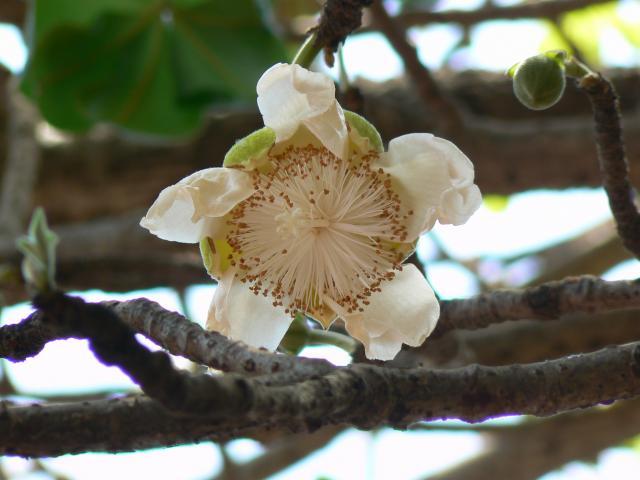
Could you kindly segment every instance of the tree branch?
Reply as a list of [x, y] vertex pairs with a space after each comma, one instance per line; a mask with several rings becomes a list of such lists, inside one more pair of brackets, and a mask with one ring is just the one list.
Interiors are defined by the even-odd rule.
[[223, 480], [264, 479], [281, 471], [328, 444], [332, 440], [344, 429], [328, 426], [310, 434], [289, 435], [270, 445], [268, 451], [247, 463], [239, 464], [234, 464], [230, 470], [225, 469], [215, 480]]
[[[512, 290], [500, 290], [483, 294], [467, 299], [446, 300], [441, 302], [441, 315], [437, 328], [423, 348], [428, 348], [431, 341], [452, 330], [475, 330], [506, 321], [522, 319], [539, 320], [554, 320], [568, 314], [583, 312], [592, 314], [640, 307], [640, 284], [632, 281], [617, 281], [609, 282], [590, 276], [584, 276], [546, 283], [538, 286]], [[226, 371], [261, 374], [287, 371], [278, 382], [285, 383], [296, 381], [308, 375], [323, 374], [332, 369], [328, 363], [316, 360], [303, 359], [247, 349], [238, 342], [233, 342], [214, 332], [207, 332], [177, 313], [167, 311], [155, 303], [144, 298], [125, 302], [105, 302], [105, 306], [111, 309], [134, 330], [143, 334], [176, 355], [184, 356], [198, 363]], [[46, 341], [60, 338], [61, 333], [47, 326], [43, 328], [39, 316], [35, 313], [21, 324], [0, 327], [0, 356], [20, 360], [38, 353]]]
[[416, 49], [408, 43], [405, 30], [397, 24], [388, 14], [381, 0], [377, 0], [372, 3], [370, 10], [374, 19], [393, 47], [402, 59], [404, 66], [425, 106], [434, 110], [435, 116], [440, 119], [441, 126], [443, 131], [458, 130], [462, 125], [462, 119], [452, 102], [445, 96], [427, 68], [420, 62]]
[[[480, 22], [494, 20], [510, 20], [530, 18], [552, 19], [564, 13], [597, 4], [606, 3], [610, 0], [542, 0], [534, 2], [527, 2], [505, 7], [498, 7], [490, 4], [482, 8], [471, 10], [451, 10], [439, 12], [417, 11], [404, 12], [398, 18], [405, 27], [424, 25], [431, 23], [456, 23], [464, 27], [470, 27]], [[376, 23], [371, 27], [376, 28]]]
[[0, 200], [0, 237], [5, 236], [13, 241], [22, 231], [31, 210], [33, 190], [36, 182], [41, 150], [35, 137], [35, 128], [37, 117], [35, 110], [18, 91], [16, 77], [12, 81], [7, 83], [6, 99], [9, 106], [8, 117], [8, 149], [4, 175], [2, 177], [2, 186]]
[[[565, 188], [579, 186], [600, 186], [601, 180], [595, 151], [586, 139], [593, 137], [593, 123], [583, 95], [572, 85], [568, 86], [561, 102], [553, 109], [533, 115], [514, 100], [511, 83], [499, 75], [468, 72], [453, 76], [443, 76], [439, 83], [477, 120], [453, 139], [475, 164], [477, 182], [483, 192], [507, 194], [534, 188]], [[46, 206], [48, 218], [52, 225], [127, 214], [136, 209], [147, 209], [162, 189], [197, 170], [219, 165], [226, 151], [235, 140], [260, 127], [261, 121], [254, 108], [239, 108], [232, 111], [223, 109], [210, 119], [200, 135], [188, 144], [175, 143], [160, 145], [137, 143], [115, 134], [104, 140], [88, 135], [69, 143], [43, 147], [40, 177], [35, 193], [35, 203]], [[408, 133], [434, 131], [436, 119], [415, 107], [419, 101], [401, 81], [382, 84], [362, 84], [366, 100], [365, 116], [377, 127], [386, 140]], [[614, 78], [624, 106], [629, 155], [633, 157], [640, 152], [640, 119], [634, 113], [640, 104], [639, 76], [632, 71], [618, 71]], [[640, 171], [633, 170], [632, 181], [640, 183]], [[540, 162], [540, 158], [559, 158], [558, 162]], [[0, 162], [4, 161], [0, 144]], [[100, 157], [90, 153], [100, 151]], [[544, 136], [550, 141], [539, 141]]]
[[177, 313], [166, 310], [156, 303], [144, 298], [123, 302], [105, 302], [104, 305], [111, 309], [134, 330], [144, 335], [173, 354], [183, 356], [197, 363], [224, 371], [256, 375], [277, 374], [280, 382], [292, 383], [311, 376], [324, 374], [334, 368], [328, 361], [276, 354], [263, 350], [252, 349], [240, 342], [233, 341], [216, 332], [205, 331], [202, 327]]
[[[211, 281], [203, 268], [198, 250], [194, 246], [160, 240], [139, 226], [143, 211], [132, 212], [126, 215], [78, 224], [65, 225], [53, 227], [61, 241], [57, 251], [57, 282], [67, 290], [82, 290], [97, 288], [108, 291], [125, 291], [169, 285], [175, 288], [183, 288], [198, 283], [207, 283]], [[17, 250], [13, 239], [0, 240], [0, 257], [6, 266], [13, 268], [19, 281], [21, 256]], [[23, 284], [18, 281], [1, 285], [6, 303], [10, 304], [26, 300], [28, 296]]]
[[4, 0], [0, 6], [0, 22], [12, 23], [20, 26], [24, 24], [26, 13], [26, 2], [22, 0]]
[[640, 283], [633, 281], [606, 281], [589, 275], [580, 277], [571, 277], [564, 280], [550, 282], [537, 286], [512, 290], [497, 290], [466, 299], [449, 300], [441, 302], [441, 315], [436, 329], [431, 336], [436, 337], [454, 329], [468, 329], [473, 330], [509, 320], [525, 319], [542, 320], [553, 320], [570, 313], [588, 312], [593, 313], [640, 307]]
[[171, 414], [152, 400], [139, 397], [63, 405], [19, 406], [4, 405], [0, 411], [0, 453], [39, 456], [85, 451], [118, 451], [191, 442], [207, 438], [217, 440], [247, 436], [261, 428], [286, 429], [294, 431], [312, 431], [324, 425], [354, 425], [361, 428], [371, 428], [383, 425], [405, 426], [414, 421], [456, 417], [470, 423], [505, 414], [528, 414], [543, 416], [631, 397], [640, 393], [640, 345], [631, 344], [543, 363], [502, 367], [484, 367], [475, 365], [453, 370], [397, 369], [366, 365], [354, 365], [290, 386], [269, 387], [249, 378], [240, 384], [221, 377], [210, 377], [226, 400], [217, 397], [206, 417], [185, 417]]
[[624, 146], [618, 101], [617, 95], [611, 83], [599, 74], [591, 74], [582, 78], [579, 82], [579, 86], [588, 96], [593, 108], [596, 136], [596, 140], [599, 163], [603, 178], [603, 184], [609, 200], [609, 204], [617, 225], [618, 232], [626, 248], [634, 254], [636, 258], [640, 258], [640, 215], [634, 203], [634, 193], [629, 180], [629, 169]]
[[531, 421], [515, 427], [492, 432], [489, 443], [490, 447], [484, 454], [461, 465], [434, 476], [429, 476], [429, 480], [491, 480], [498, 479], [521, 480], [535, 480], [544, 474], [569, 462], [578, 460], [593, 461], [599, 452], [606, 448], [620, 443], [638, 433], [638, 421], [640, 421], [640, 400], [624, 401], [611, 408], [569, 413], [543, 421]]
[[[94, 315], [101, 317], [108, 314], [103, 310], [107, 310], [124, 322], [131, 329], [144, 335], [173, 354], [185, 357], [199, 364], [227, 372], [235, 372], [253, 375], [273, 374], [269, 379], [270, 383], [292, 383], [311, 376], [323, 374], [333, 369], [331, 364], [323, 360], [293, 357], [250, 348], [240, 342], [235, 342], [215, 332], [204, 331], [198, 324], [190, 321], [178, 313], [169, 311], [152, 301], [143, 298], [124, 302], [110, 301], [99, 304], [85, 304], [92, 311], [79, 314], [89, 322], [95, 322]], [[59, 321], [54, 323], [46, 321], [42, 312], [37, 311], [18, 324], [0, 327], [0, 357], [15, 362], [37, 355], [49, 341], [67, 338], [85, 338], [84, 334], [69, 328]], [[101, 327], [108, 330], [110, 322], [117, 321], [110, 317], [97, 326], [98, 331], [93, 333], [101, 334]]]
[[418, 349], [404, 349], [391, 364], [399, 366], [435, 366], [441, 368], [450, 368], [476, 363], [484, 365], [504, 365], [537, 362], [574, 354], [591, 352], [612, 345], [618, 345], [636, 341], [640, 336], [640, 313], [637, 309], [599, 314], [581, 314], [569, 315], [553, 322], [524, 321], [496, 324], [480, 330], [462, 330], [454, 331], [440, 338], [428, 340]]

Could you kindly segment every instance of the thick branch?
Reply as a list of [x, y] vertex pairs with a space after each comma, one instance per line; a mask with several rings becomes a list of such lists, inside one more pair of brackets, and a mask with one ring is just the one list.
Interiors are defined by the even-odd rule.
[[474, 422], [494, 416], [519, 413], [542, 416], [634, 396], [640, 393], [640, 348], [636, 343], [593, 353], [537, 364], [502, 367], [482, 367], [476, 365], [454, 370], [393, 369], [367, 365], [355, 365], [291, 386], [269, 387], [252, 380], [243, 380], [241, 388], [218, 377], [212, 378], [227, 399], [209, 411], [215, 416], [194, 418], [173, 416], [154, 402], [143, 398], [90, 402], [75, 404], [29, 407], [5, 405], [0, 414], [0, 452], [21, 455], [57, 455], [68, 452], [104, 450], [115, 451], [191, 442], [213, 436], [217, 439], [234, 437], [260, 427], [308, 431], [330, 424], [342, 425], [351, 424], [365, 429], [382, 425], [403, 426], [414, 421], [453, 418]]
[[[61, 241], [57, 253], [57, 282], [67, 290], [84, 290], [94, 288], [110, 291], [127, 291], [169, 285], [175, 288], [183, 288], [198, 283], [207, 283], [211, 281], [203, 268], [198, 250], [195, 246], [160, 240], [138, 225], [143, 212], [139, 211], [115, 218], [107, 218], [97, 221], [53, 227]], [[13, 239], [0, 240], [0, 258], [5, 266], [11, 266], [16, 273], [16, 281], [19, 277], [21, 255], [17, 252]], [[6, 303], [11, 304], [26, 300], [28, 296], [23, 284], [17, 281], [10, 284], [1, 285]]]
[[[472, 113], [478, 120], [451, 139], [474, 161], [477, 181], [483, 193], [508, 193], [535, 188], [559, 188], [600, 185], [600, 175], [595, 151], [588, 140], [594, 134], [588, 106], [583, 97], [571, 84], [561, 102], [549, 111], [531, 114], [514, 99], [510, 82], [498, 75], [476, 73], [439, 78], [439, 82], [464, 110]], [[89, 136], [67, 144], [45, 147], [35, 202], [45, 207], [52, 225], [118, 215], [148, 208], [163, 188], [200, 169], [219, 165], [226, 151], [236, 140], [260, 126], [260, 117], [253, 108], [222, 111], [210, 119], [202, 134], [189, 143], [156, 145], [142, 144], [114, 135], [105, 139]], [[425, 115], [415, 104], [420, 102], [401, 81], [384, 84], [362, 84], [366, 100], [365, 115], [379, 128], [385, 141], [407, 133], [434, 131], [437, 118]], [[628, 140], [628, 152], [631, 158], [640, 153], [640, 118], [632, 116], [640, 104], [640, 76], [631, 72], [618, 72], [614, 77], [626, 113], [625, 124]], [[632, 180], [640, 183], [640, 169], [633, 169]]]

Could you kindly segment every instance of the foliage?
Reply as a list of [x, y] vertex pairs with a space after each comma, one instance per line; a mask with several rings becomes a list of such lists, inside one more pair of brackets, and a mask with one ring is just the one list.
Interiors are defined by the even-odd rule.
[[157, 134], [188, 134], [198, 127], [203, 113], [212, 102], [254, 98], [256, 78], [270, 65], [285, 58], [282, 45], [264, 25], [259, 11], [252, 0], [221, 2], [214, 0], [96, 0], [80, 8], [71, 0], [53, 2], [42, 0], [35, 3], [29, 41], [32, 53], [23, 81], [23, 90], [37, 103], [46, 119], [56, 127], [76, 132], [86, 131], [99, 121], [108, 121], [132, 130]]

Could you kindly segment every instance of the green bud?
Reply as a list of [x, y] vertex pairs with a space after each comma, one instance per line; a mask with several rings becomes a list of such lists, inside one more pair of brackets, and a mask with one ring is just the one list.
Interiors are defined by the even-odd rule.
[[34, 212], [31, 219], [27, 235], [19, 238], [16, 242], [16, 246], [24, 255], [21, 267], [23, 276], [28, 285], [33, 288], [38, 292], [43, 292], [55, 290], [55, 281], [56, 259], [55, 252], [58, 241], [57, 235], [49, 229], [44, 212], [42, 208], [37, 208]]
[[237, 141], [226, 154], [223, 163], [223, 167], [234, 167], [239, 166], [252, 169], [261, 164], [269, 150], [275, 144], [276, 134], [270, 127], [264, 127]]
[[346, 110], [344, 111], [345, 119], [350, 126], [350, 127], [356, 130], [359, 135], [369, 140], [372, 148], [378, 152], [382, 152], [384, 149], [382, 140], [380, 135], [376, 128], [368, 121], [363, 117], [351, 111]]
[[523, 105], [533, 110], [541, 110], [549, 108], [558, 102], [562, 96], [566, 85], [564, 62], [566, 54], [557, 51], [530, 57], [510, 69], [509, 73], [513, 78], [513, 86], [514, 94]]

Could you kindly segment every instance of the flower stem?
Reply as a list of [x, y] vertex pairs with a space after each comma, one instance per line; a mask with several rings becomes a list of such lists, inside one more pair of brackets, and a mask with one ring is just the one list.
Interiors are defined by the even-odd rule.
[[335, 332], [316, 329], [310, 329], [308, 333], [307, 342], [308, 345], [332, 345], [340, 348], [350, 353], [354, 351], [357, 345], [355, 341], [351, 337]]
[[316, 41], [317, 37], [315, 32], [309, 35], [296, 54], [292, 62], [293, 64], [297, 64], [305, 68], [309, 68], [311, 64], [321, 49], [321, 46], [317, 45]]

